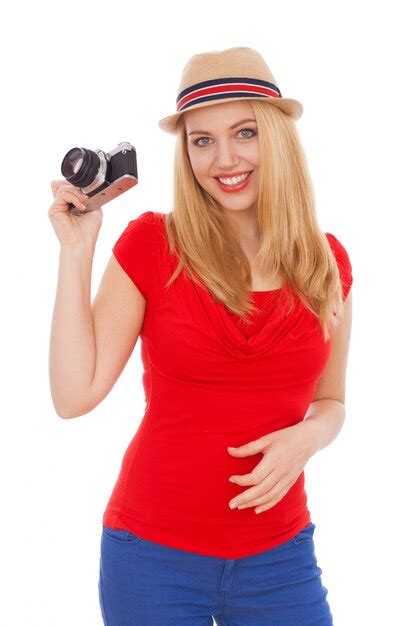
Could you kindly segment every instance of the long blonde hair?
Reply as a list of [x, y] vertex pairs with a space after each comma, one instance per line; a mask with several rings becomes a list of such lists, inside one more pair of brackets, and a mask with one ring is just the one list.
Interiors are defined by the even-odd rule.
[[[259, 146], [258, 193], [255, 206], [260, 236], [260, 248], [257, 256], [260, 272], [267, 276], [275, 276], [280, 271], [285, 279], [284, 288], [293, 307], [293, 293], [297, 294], [304, 304], [318, 319], [326, 342], [342, 313], [342, 288], [337, 263], [325, 234], [320, 230], [316, 215], [313, 188], [305, 156], [294, 120], [276, 107], [265, 102], [251, 100], [250, 104], [257, 124]], [[193, 280], [210, 291], [211, 295], [246, 322], [248, 313], [256, 310], [251, 298], [251, 270], [249, 262], [240, 245], [234, 228], [217, 201], [200, 186], [193, 173], [188, 153], [184, 119], [181, 115], [178, 122], [174, 164], [173, 210], [166, 215], [165, 226], [170, 251], [178, 255], [179, 263], [166, 285], [170, 286], [182, 270]]]

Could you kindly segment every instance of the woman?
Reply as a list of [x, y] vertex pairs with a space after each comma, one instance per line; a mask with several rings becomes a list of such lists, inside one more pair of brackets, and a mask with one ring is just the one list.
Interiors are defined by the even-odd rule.
[[51, 339], [51, 381], [55, 406], [61, 417], [74, 417], [92, 410], [107, 395], [120, 374], [140, 334], [146, 411], [123, 457], [120, 472], [103, 516], [99, 586], [100, 602], [104, 623], [110, 626], [187, 624], [254, 625], [330, 625], [333, 621], [315, 554], [312, 523], [304, 487], [304, 468], [309, 458], [336, 438], [345, 417], [344, 388], [351, 323], [351, 267], [347, 251], [334, 235], [321, 232], [316, 220], [311, 182], [294, 122], [303, 113], [300, 102], [282, 98], [274, 78], [261, 56], [251, 48], [233, 48], [193, 56], [184, 69], [177, 99], [177, 112], [158, 123], [165, 131], [177, 134], [173, 211], [167, 214], [149, 211], [130, 221], [117, 241], [93, 305], [89, 305], [91, 260], [101, 220], [101, 211], [78, 217], [63, 214], [70, 201], [80, 206], [81, 192], [64, 183], [55, 185], [56, 198], [50, 213], [62, 245], [59, 288]]

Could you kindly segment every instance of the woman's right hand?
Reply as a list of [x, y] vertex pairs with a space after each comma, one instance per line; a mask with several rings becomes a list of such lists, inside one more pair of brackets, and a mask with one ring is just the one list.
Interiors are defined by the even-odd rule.
[[[90, 211], [86, 211], [82, 205], [89, 198], [84, 195], [80, 189], [71, 184], [65, 179], [61, 180], [52, 180], [51, 185], [54, 200], [48, 211], [48, 215], [51, 221], [56, 234], [60, 242], [61, 246], [84, 244], [95, 245], [102, 222], [103, 213], [101, 208]], [[76, 205], [77, 209], [81, 210], [85, 213], [79, 217], [69, 212], [69, 208], [70, 204]]]

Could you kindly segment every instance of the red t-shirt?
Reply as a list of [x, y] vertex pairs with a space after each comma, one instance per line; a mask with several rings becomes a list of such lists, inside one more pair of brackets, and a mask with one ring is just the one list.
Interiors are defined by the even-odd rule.
[[[311, 521], [304, 485], [304, 471], [279, 503], [257, 515], [253, 508], [229, 509], [229, 500], [248, 489], [228, 481], [229, 476], [247, 474], [262, 460], [262, 454], [237, 458], [227, 452], [227, 446], [238, 447], [264, 435], [302, 421], [329, 356], [331, 340], [325, 344], [318, 321], [298, 299], [296, 309], [289, 315], [284, 315], [285, 294], [280, 289], [276, 301], [269, 299], [270, 292], [253, 292], [253, 296], [262, 307], [257, 323], [252, 329], [236, 322], [240, 320], [205, 289], [191, 281], [183, 272], [167, 290], [164, 286], [176, 267], [178, 257], [169, 252], [164, 229], [164, 213], [148, 211], [128, 223], [113, 248], [115, 257], [146, 299], [146, 309], [140, 337], [146, 409], [138, 428], [125, 452], [118, 477], [103, 516], [103, 524], [116, 529], [125, 529], [147, 540], [204, 555], [234, 559], [259, 553], [289, 540]], [[345, 299], [352, 283], [351, 265], [345, 248], [332, 234], [326, 233], [338, 264]]]

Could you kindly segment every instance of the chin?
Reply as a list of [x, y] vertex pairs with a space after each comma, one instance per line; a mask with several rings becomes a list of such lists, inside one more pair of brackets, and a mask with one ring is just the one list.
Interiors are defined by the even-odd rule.
[[223, 210], [232, 213], [245, 212], [250, 211], [254, 209], [254, 203], [242, 206], [228, 206], [220, 205]]
[[217, 195], [214, 196], [217, 202], [226, 208], [230, 208], [232, 210], [245, 210], [251, 207], [255, 204], [256, 200], [256, 196], [240, 197], [235, 196], [231, 195], [225, 198], [224, 196], [220, 197]]

